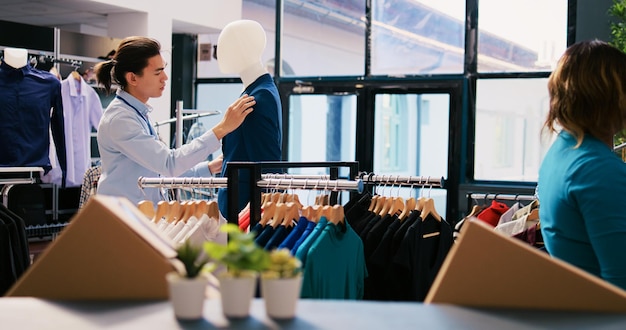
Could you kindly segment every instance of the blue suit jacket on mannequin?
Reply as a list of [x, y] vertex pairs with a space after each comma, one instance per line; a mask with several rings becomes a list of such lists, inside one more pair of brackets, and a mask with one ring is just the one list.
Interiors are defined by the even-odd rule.
[[[256, 102], [253, 112], [246, 118], [241, 126], [227, 135], [222, 140], [223, 163], [222, 176], [226, 177], [228, 163], [232, 161], [280, 161], [282, 156], [282, 106], [276, 85], [268, 73], [262, 75], [249, 85], [243, 93], [254, 97]], [[242, 170], [239, 177], [240, 183], [238, 189], [238, 210], [242, 210], [249, 201], [250, 194], [249, 185], [249, 174]], [[218, 203], [220, 212], [224, 217], [228, 217], [228, 204], [226, 188], [222, 188], [218, 193]]]

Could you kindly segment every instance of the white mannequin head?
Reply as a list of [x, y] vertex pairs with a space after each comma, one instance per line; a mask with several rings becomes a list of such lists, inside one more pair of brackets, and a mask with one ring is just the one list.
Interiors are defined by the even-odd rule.
[[5, 48], [4, 51], [3, 61], [10, 66], [17, 69], [24, 67], [28, 61], [28, 53], [26, 49], [18, 48]]
[[219, 35], [217, 47], [217, 55], [219, 68], [222, 73], [236, 73], [240, 75], [244, 81], [251, 78], [255, 79], [261, 74], [266, 72], [263, 66], [261, 58], [266, 46], [266, 35], [264, 29], [258, 22], [250, 20], [238, 20], [227, 24]]

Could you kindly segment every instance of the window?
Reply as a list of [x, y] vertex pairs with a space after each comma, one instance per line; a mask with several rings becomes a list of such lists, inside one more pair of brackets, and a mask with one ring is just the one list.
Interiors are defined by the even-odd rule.
[[[356, 131], [356, 95], [291, 95], [289, 99], [289, 141], [288, 160], [298, 162], [349, 161], [355, 161]], [[304, 167], [298, 170], [307, 171]]]
[[449, 0], [445, 1], [431, 0], [403, 0], [395, 1], [373, 0], [372, 5], [372, 41], [371, 57], [372, 61], [371, 70], [374, 75], [384, 75], [403, 76], [409, 74], [458, 73], [463, 73], [465, 26], [464, 22], [465, 12], [465, 0]]
[[291, 66], [292, 72], [284, 71], [285, 76], [340, 76], [363, 75], [365, 68], [365, 24], [364, 20], [365, 10], [365, 1], [321, 1], [299, 0], [284, 0], [284, 13], [281, 43], [282, 47], [281, 58]]
[[567, 22], [568, 0], [553, 0], [549, 1], [541, 0], [513, 1], [489, 0], [479, 0], [479, 9], [478, 64], [478, 72], [513, 72], [550, 71], [566, 48], [567, 40]]
[[549, 146], [541, 140], [541, 129], [549, 108], [549, 104], [546, 78], [534, 79], [479, 79], [477, 83], [475, 148], [475, 158], [474, 179], [479, 180], [522, 181], [536, 181], [541, 160]]
[[[392, 181], [394, 176], [410, 176], [447, 177], [448, 169], [448, 143], [450, 98], [448, 94], [376, 94], [375, 105], [374, 165], [374, 173], [381, 175], [390, 175]], [[446, 208], [446, 191], [442, 189], [422, 189], [418, 195], [410, 188], [387, 187], [394, 190], [390, 194], [406, 197], [415, 197], [424, 196], [434, 198], [437, 209], [443, 213]]]

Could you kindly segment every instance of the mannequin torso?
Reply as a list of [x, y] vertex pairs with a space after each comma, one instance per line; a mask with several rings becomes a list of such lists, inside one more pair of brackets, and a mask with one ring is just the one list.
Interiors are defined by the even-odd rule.
[[[264, 67], [261, 58], [265, 48], [266, 38], [264, 30], [259, 23], [249, 20], [239, 20], [228, 24], [223, 30], [218, 39], [217, 54], [220, 70], [224, 73], [239, 74], [244, 86], [244, 93], [254, 97], [256, 102], [253, 112], [247, 117], [239, 128], [224, 137], [222, 141], [223, 161], [222, 176], [226, 176], [228, 163], [232, 161], [280, 161], [282, 156], [282, 108], [278, 91], [273, 79]], [[239, 178], [238, 209], [242, 210], [249, 200], [250, 195], [248, 173], [241, 173]], [[226, 189], [221, 189], [218, 196], [218, 202], [220, 211], [224, 217], [228, 217]]]
[[24, 67], [28, 61], [28, 54], [26, 49], [16, 48], [4, 48], [4, 54], [3, 61], [10, 66], [17, 69]]

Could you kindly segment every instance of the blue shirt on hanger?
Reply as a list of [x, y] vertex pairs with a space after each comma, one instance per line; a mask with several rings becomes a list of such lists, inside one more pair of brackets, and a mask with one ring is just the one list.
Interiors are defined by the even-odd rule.
[[51, 130], [59, 163], [62, 170], [63, 184], [65, 183], [67, 165], [66, 160], [66, 146], [65, 142], [63, 109], [61, 91], [61, 82], [51, 73], [33, 68], [27, 63], [24, 67], [16, 69], [2, 61], [0, 68], [0, 142], [0, 166], [9, 167], [43, 167], [46, 173], [52, 168], [49, 157], [50, 137], [49, 130]]

